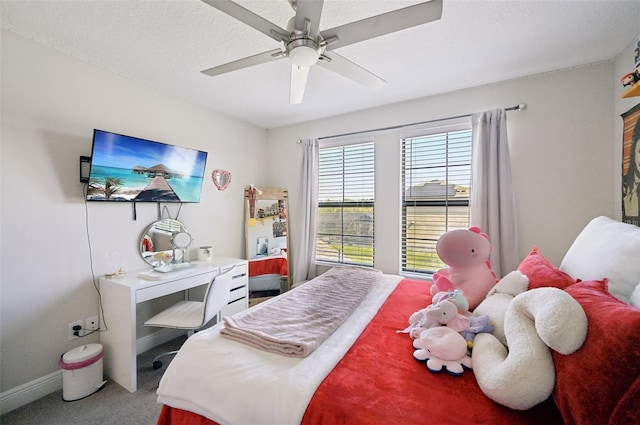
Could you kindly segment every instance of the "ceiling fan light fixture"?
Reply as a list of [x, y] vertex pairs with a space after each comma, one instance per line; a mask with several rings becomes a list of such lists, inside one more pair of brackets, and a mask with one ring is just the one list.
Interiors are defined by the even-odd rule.
[[318, 60], [320, 54], [317, 43], [310, 39], [297, 39], [292, 41], [287, 45], [288, 55], [293, 64], [300, 67], [309, 67], [315, 64]]
[[300, 46], [290, 51], [289, 56], [293, 64], [300, 66], [308, 67], [314, 64], [318, 61], [319, 56], [318, 52], [314, 49], [310, 47], [304, 46]]

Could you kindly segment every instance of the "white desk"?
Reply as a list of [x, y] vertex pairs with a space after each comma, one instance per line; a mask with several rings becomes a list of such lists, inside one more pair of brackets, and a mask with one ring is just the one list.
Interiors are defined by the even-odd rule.
[[136, 304], [200, 286], [209, 283], [213, 277], [227, 271], [234, 266], [238, 266], [234, 272], [230, 303], [221, 312], [219, 318], [246, 309], [248, 305], [247, 285], [248, 281], [248, 262], [245, 260], [216, 257], [209, 263], [202, 263], [194, 267], [163, 274], [159, 280], [142, 279], [138, 275], [145, 270], [133, 272], [122, 278], [114, 279], [100, 278], [100, 288], [103, 312], [108, 329], [100, 333], [100, 341], [104, 348], [104, 356], [105, 374], [130, 392], [135, 392], [137, 388], [136, 315]]

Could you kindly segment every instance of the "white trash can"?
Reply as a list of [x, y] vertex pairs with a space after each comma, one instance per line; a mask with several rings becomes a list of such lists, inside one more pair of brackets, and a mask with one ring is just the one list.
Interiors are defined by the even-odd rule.
[[94, 393], [103, 388], [106, 383], [103, 379], [103, 348], [101, 344], [93, 343], [75, 348], [65, 353], [59, 360], [59, 365], [63, 370], [63, 401], [75, 401], [86, 397]]

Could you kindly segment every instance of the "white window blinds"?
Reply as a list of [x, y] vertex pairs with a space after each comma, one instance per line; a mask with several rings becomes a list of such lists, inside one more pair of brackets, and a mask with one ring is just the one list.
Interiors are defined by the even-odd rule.
[[436, 242], [443, 233], [454, 228], [466, 228], [469, 224], [469, 199], [471, 180], [471, 129], [444, 131], [440, 128], [430, 133], [426, 131], [421, 135], [402, 139], [402, 216], [401, 263], [403, 272], [424, 273], [432, 273], [444, 266], [436, 252]]
[[351, 264], [373, 266], [374, 262], [374, 184], [375, 170], [373, 142], [321, 148], [319, 158], [319, 217], [316, 241], [316, 257], [318, 262]]

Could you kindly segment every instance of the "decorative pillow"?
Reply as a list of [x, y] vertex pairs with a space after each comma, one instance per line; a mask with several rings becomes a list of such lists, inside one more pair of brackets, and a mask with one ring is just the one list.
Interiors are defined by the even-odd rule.
[[582, 306], [588, 321], [588, 332], [583, 347], [568, 356], [552, 351], [556, 373], [556, 385], [553, 391], [553, 398], [561, 413], [566, 424], [617, 424], [640, 423], [640, 411], [637, 404], [640, 396], [640, 310], [623, 303], [607, 292], [607, 280], [602, 281], [585, 281], [569, 286], [565, 291], [574, 297]]
[[631, 293], [640, 280], [640, 227], [618, 221], [602, 215], [590, 221], [577, 237], [567, 252], [559, 268], [574, 278], [584, 280], [600, 280], [605, 278], [609, 279], [609, 290], [615, 297], [628, 304]]
[[537, 247], [534, 247], [527, 257], [522, 261], [518, 267], [518, 271], [527, 276], [529, 280], [529, 289], [544, 287], [555, 287], [560, 289], [564, 289], [577, 281], [572, 277], [561, 271], [541, 254], [539, 252]]

